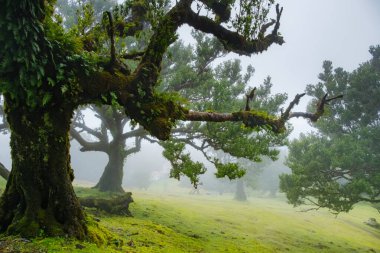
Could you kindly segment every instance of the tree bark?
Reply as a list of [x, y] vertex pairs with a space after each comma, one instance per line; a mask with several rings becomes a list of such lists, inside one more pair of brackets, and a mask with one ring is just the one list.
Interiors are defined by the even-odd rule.
[[129, 209], [129, 204], [133, 202], [132, 193], [128, 192], [123, 194], [116, 197], [110, 199], [94, 198], [90, 197], [86, 198], [80, 198], [80, 202], [82, 206], [87, 207], [93, 207], [111, 214], [121, 215], [132, 216], [132, 214]]
[[107, 164], [99, 181], [94, 188], [98, 189], [101, 191], [124, 192], [122, 187], [123, 173], [124, 162], [126, 157], [125, 145], [124, 141], [120, 141], [116, 139], [110, 145], [109, 151], [107, 152], [109, 160]]
[[57, 108], [41, 109], [31, 109], [26, 106], [20, 106], [16, 107], [8, 106], [7, 117], [11, 130], [11, 144], [12, 169], [4, 192], [0, 200], [0, 232], [5, 232], [9, 234], [16, 234], [26, 237], [31, 237], [44, 235], [51, 236], [63, 235], [74, 236], [82, 240], [86, 235], [87, 230], [84, 220], [84, 215], [71, 183], [74, 177], [70, 164], [69, 143], [68, 133], [73, 110], [70, 106], [61, 105]]
[[243, 180], [239, 179], [237, 179], [236, 184], [236, 190], [234, 199], [240, 201], [247, 201], [247, 196], [245, 191], [244, 182]]
[[9, 180], [8, 179], [10, 173], [4, 165], [0, 162], [0, 176], [4, 178], [5, 180]]

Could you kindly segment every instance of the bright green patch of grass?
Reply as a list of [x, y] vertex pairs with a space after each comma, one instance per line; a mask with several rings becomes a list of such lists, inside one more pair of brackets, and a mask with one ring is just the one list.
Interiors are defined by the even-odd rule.
[[[340, 214], [336, 216], [324, 210], [305, 212], [293, 208], [281, 199], [268, 199], [252, 198], [246, 203], [237, 202], [232, 200], [232, 196], [173, 194], [160, 194], [156, 193], [142, 192], [133, 192], [135, 203], [131, 204], [131, 210], [135, 217], [110, 216], [93, 210], [90, 212], [100, 220], [99, 225], [109, 230], [116, 237], [108, 243], [98, 248], [95, 244], [62, 238], [35, 239], [30, 242], [25, 242], [17, 238], [12, 237], [0, 238], [0, 252], [12, 252], [1, 247], [6, 245], [20, 252], [192, 252], [323, 252], [380, 252], [380, 231], [364, 224], [369, 217], [373, 217], [379, 220], [379, 213], [368, 205], [360, 205], [348, 214]], [[76, 188], [78, 195], [85, 196], [108, 197], [107, 193], [100, 193], [92, 189]], [[119, 240], [124, 241], [122, 246]]]

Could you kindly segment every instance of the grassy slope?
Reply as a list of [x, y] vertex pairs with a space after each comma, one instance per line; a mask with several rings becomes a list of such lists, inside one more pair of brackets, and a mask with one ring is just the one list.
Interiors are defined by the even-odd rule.
[[[135, 217], [131, 218], [114, 216], [110, 217], [103, 214], [95, 214], [102, 220], [98, 223], [107, 228], [124, 241], [124, 247], [118, 247], [114, 245], [98, 247], [93, 244], [60, 238], [36, 239], [31, 242], [23, 242], [20, 238], [6, 237], [0, 240], [0, 252], [142, 252], [315, 252], [380, 252], [380, 231], [367, 226], [362, 222], [373, 216], [380, 220], [378, 212], [373, 208], [363, 205], [357, 207], [350, 214], [341, 214], [337, 217], [326, 211], [300, 212], [279, 199], [265, 199], [251, 198], [248, 203], [241, 203], [231, 200], [231, 196], [191, 196], [187, 194], [159, 194], [155, 193], [137, 192], [133, 195], [136, 202], [130, 206]], [[98, 194], [92, 190], [80, 189], [77, 192], [81, 195]]]

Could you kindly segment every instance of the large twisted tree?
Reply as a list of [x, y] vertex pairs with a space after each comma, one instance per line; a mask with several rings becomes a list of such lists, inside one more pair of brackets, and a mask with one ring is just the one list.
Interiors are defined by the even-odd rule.
[[[158, 92], [156, 88], [159, 82], [161, 63], [166, 50], [177, 39], [176, 30], [185, 23], [200, 31], [214, 35], [222, 42], [226, 50], [240, 54], [250, 55], [266, 51], [272, 44], [281, 44], [285, 41], [278, 32], [282, 9], [276, 5], [276, 18], [267, 22], [266, 8], [262, 9], [261, 2], [247, 2], [235, 16], [231, 10], [235, 1], [209, 1], [179, 0], [168, 10], [161, 8], [156, 1], [128, 1], [117, 9], [118, 16], [107, 11], [102, 24], [93, 24], [68, 31], [62, 28], [61, 19], [54, 14], [54, 1], [14, 0], [3, 0], [0, 12], [0, 92], [5, 96], [5, 110], [11, 133], [11, 143], [12, 169], [0, 202], [0, 231], [25, 236], [35, 236], [43, 232], [47, 235], [66, 235], [84, 238], [87, 233], [84, 215], [72, 187], [73, 173], [70, 165], [69, 144], [69, 129], [74, 110], [80, 105], [91, 104], [120, 104], [128, 116], [157, 138], [163, 140], [167, 139], [177, 120], [222, 122], [229, 121], [242, 122], [248, 127], [256, 129], [264, 128], [275, 133], [285, 132], [285, 123], [290, 117], [301, 116], [315, 120], [321, 116], [326, 99], [321, 102], [316, 113], [291, 113], [291, 109], [300, 100], [300, 94], [281, 115], [275, 117], [256, 110], [247, 110], [228, 113], [191, 111], [179, 101], [177, 97], [165, 92]], [[142, 52], [125, 51], [122, 55], [114, 49], [117, 37], [134, 36], [143, 28], [140, 21], [145, 14], [150, 21], [143, 24], [151, 25], [153, 32]], [[121, 57], [130, 58], [140, 57], [135, 68], [128, 68]], [[192, 4], [197, 2], [209, 11], [194, 10]]]

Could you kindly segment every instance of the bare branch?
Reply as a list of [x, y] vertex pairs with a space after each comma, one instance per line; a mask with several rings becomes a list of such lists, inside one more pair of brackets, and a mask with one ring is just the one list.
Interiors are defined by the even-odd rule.
[[246, 95], [246, 102], [245, 111], [250, 111], [250, 107], [249, 104], [252, 100], [253, 101], [256, 89], [256, 87], [254, 88], [247, 94]]
[[328, 102], [339, 98], [343, 98], [343, 95], [339, 95], [331, 98], [327, 98], [327, 95], [329, 94], [325, 94], [318, 103], [317, 105], [317, 109], [315, 113], [298, 112], [294, 112], [288, 115], [288, 118], [299, 117], [307, 118], [311, 120], [313, 122], [315, 122], [323, 115], [325, 106]]
[[136, 137], [135, 140], [135, 146], [132, 148], [126, 150], [126, 156], [128, 156], [135, 153], [139, 152], [141, 149], [141, 142], [143, 138], [141, 137]]
[[107, 145], [104, 145], [104, 142], [98, 141], [100, 142], [90, 142], [86, 140], [81, 136], [79, 132], [77, 132], [72, 126], [70, 129], [70, 135], [82, 146], [80, 149], [81, 152], [90, 151], [94, 151], [107, 152], [108, 150]]
[[144, 128], [140, 127], [138, 129], [132, 130], [125, 133], [121, 135], [121, 139], [126, 140], [126, 139], [138, 136], [141, 137], [145, 135], [148, 135], [149, 134]]
[[231, 113], [202, 112], [189, 111], [185, 116], [185, 120], [194, 121], [222, 122], [230, 121], [233, 122], [242, 122], [248, 127], [253, 128], [266, 126], [271, 128], [272, 131], [276, 133], [280, 133], [285, 130], [284, 123], [282, 120], [262, 113], [258, 111], [242, 111]]
[[290, 118], [290, 114], [291, 110], [295, 107], [294, 106], [299, 104], [301, 98], [307, 94], [305, 93], [301, 93], [303, 94], [297, 94], [293, 100], [289, 105], [285, 111], [281, 116], [282, 119], [284, 120], [288, 120]]
[[[249, 55], [262, 52], [266, 50], [273, 44], [277, 44], [281, 45], [285, 42], [282, 36], [278, 34], [278, 30], [280, 25], [280, 20], [282, 13], [283, 8], [280, 9], [278, 4], [276, 7], [277, 17], [273, 31], [269, 34], [265, 36], [259, 36], [263, 38], [261, 38], [250, 40], [245, 39], [244, 37], [237, 32], [231, 31], [227, 29], [211, 19], [204, 16], [200, 16], [195, 13], [189, 8], [185, 17], [185, 22], [196, 29], [204, 32], [212, 34], [218, 38], [222, 42], [224, 46], [227, 51], [231, 51], [237, 53], [241, 55]], [[269, 25], [270, 23], [266, 24]], [[274, 23], [270, 24], [273, 25]]]
[[83, 123], [76, 121], [75, 121], [71, 124], [73, 124], [73, 130], [78, 131], [74, 129], [77, 128], [78, 128], [82, 130], [83, 131], [87, 132], [87, 133], [92, 135], [101, 141], [105, 139], [103, 134], [102, 133], [95, 130], [89, 127]]

